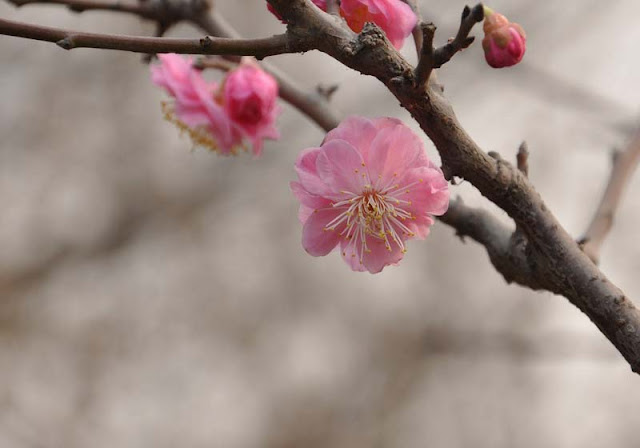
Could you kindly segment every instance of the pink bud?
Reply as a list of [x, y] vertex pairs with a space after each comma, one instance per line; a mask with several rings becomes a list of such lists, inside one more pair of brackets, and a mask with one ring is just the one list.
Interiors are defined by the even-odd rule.
[[224, 82], [223, 89], [223, 101], [225, 110], [231, 119], [253, 143], [255, 153], [260, 154], [262, 147], [262, 139], [267, 138], [275, 139], [279, 137], [279, 133], [275, 127], [275, 121], [280, 109], [277, 104], [278, 90], [278, 85], [272, 76], [263, 71], [259, 66], [248, 59], [244, 59], [242, 64], [236, 69], [229, 73]]
[[501, 14], [494, 12], [489, 8], [485, 7], [485, 18], [483, 27], [485, 36], [482, 42], [486, 61], [491, 67], [498, 68], [506, 67], [514, 65], [521, 61], [526, 49], [526, 36], [524, 31], [520, 25], [516, 23], [511, 23], [506, 17]]

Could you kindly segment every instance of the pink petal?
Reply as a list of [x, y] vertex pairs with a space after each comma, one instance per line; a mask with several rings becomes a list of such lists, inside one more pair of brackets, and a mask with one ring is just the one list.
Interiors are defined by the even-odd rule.
[[314, 195], [323, 196], [330, 193], [331, 190], [324, 183], [320, 178], [316, 167], [316, 163], [318, 156], [323, 150], [320, 148], [309, 148], [302, 151], [299, 155], [295, 163], [295, 169], [301, 184], [305, 190]]
[[450, 192], [449, 192], [448, 183], [439, 169], [424, 167], [411, 169], [405, 178], [402, 179], [401, 185], [415, 184], [405, 190], [410, 192], [397, 196], [402, 199], [412, 201], [411, 209], [415, 215], [421, 215], [426, 214], [439, 216], [445, 213], [448, 208]]
[[371, 273], [379, 273], [386, 265], [397, 265], [404, 256], [404, 254], [399, 246], [393, 242], [391, 244], [391, 252], [387, 249], [383, 241], [371, 237], [367, 237], [367, 242], [370, 252], [365, 252], [363, 259], [363, 263], [366, 269]]
[[415, 234], [414, 238], [422, 240], [428, 236], [430, 232], [430, 228], [434, 223], [434, 219], [428, 215], [424, 214], [416, 216], [416, 219], [409, 221], [403, 223]]
[[327, 197], [340, 198], [344, 196], [343, 191], [354, 193], [361, 191], [363, 185], [371, 182], [366, 175], [364, 168], [365, 164], [360, 154], [352, 145], [345, 141], [341, 140], [331, 140], [323, 145], [321, 153], [317, 157], [316, 166], [319, 177], [327, 185], [331, 186], [332, 193]]
[[319, 209], [310, 215], [303, 226], [302, 245], [309, 254], [313, 256], [322, 256], [326, 255], [334, 249], [339, 242], [340, 236], [338, 230], [325, 230], [326, 225], [340, 214], [340, 210], [330, 209]]
[[352, 270], [358, 272], [363, 272], [367, 270], [363, 263], [360, 261], [360, 257], [354, 245], [351, 240], [342, 239], [340, 242], [340, 249], [341, 255], [343, 259]]
[[[291, 182], [290, 187], [293, 193], [300, 202], [301, 204], [299, 216], [301, 222], [304, 224], [310, 213], [317, 209], [331, 207], [331, 202], [326, 198], [309, 193], [299, 182]], [[305, 209], [303, 213], [303, 208]]]
[[382, 129], [372, 143], [369, 158], [369, 173], [373, 179], [377, 179], [376, 184], [380, 186], [385, 186], [397, 181], [404, 177], [406, 169], [417, 166], [428, 162], [422, 142], [420, 140], [411, 129], [404, 125], [400, 124], [393, 127]]

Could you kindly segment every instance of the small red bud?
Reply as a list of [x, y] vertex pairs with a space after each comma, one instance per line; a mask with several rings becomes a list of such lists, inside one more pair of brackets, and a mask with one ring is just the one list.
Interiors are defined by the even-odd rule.
[[526, 36], [524, 31], [520, 25], [516, 23], [511, 23], [506, 17], [501, 14], [494, 12], [489, 8], [485, 7], [485, 18], [483, 28], [485, 36], [482, 42], [486, 60], [489, 65], [494, 68], [499, 68], [511, 66], [520, 62], [524, 55], [526, 48]]

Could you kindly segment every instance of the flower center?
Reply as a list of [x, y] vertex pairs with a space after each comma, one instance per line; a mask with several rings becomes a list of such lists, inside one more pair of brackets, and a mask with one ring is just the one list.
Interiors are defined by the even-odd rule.
[[406, 239], [415, 236], [414, 232], [405, 224], [406, 221], [416, 219], [409, 209], [412, 202], [400, 198], [409, 194], [411, 185], [402, 187], [396, 184], [381, 189], [370, 185], [365, 185], [360, 193], [341, 191], [347, 198], [332, 204], [333, 208], [343, 211], [323, 228], [328, 231], [335, 231], [340, 230], [340, 234], [344, 239], [352, 242], [362, 262], [365, 253], [371, 253], [369, 245], [371, 240], [384, 243], [386, 249], [392, 252], [392, 244], [396, 244], [402, 251], [406, 251], [404, 243]]

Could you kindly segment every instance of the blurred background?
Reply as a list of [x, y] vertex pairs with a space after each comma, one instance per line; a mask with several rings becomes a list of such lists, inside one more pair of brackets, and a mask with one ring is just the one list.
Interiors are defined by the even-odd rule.
[[[0, 447], [350, 447], [637, 447], [640, 424], [640, 383], [627, 364], [590, 321], [564, 298], [507, 285], [491, 266], [482, 246], [459, 240], [449, 228], [437, 222], [426, 242], [411, 242], [404, 262], [375, 276], [351, 272], [337, 254], [313, 259], [301, 249], [297, 205], [288, 187], [299, 150], [320, 143], [324, 133], [287, 105], [279, 121], [283, 139], [267, 144], [263, 157], [224, 158], [196, 148], [161, 116], [162, 91], [152, 85], [140, 55], [88, 49], [64, 51], [51, 44], [0, 36]], [[525, 62], [511, 69], [492, 70], [485, 63], [479, 43], [457, 56], [438, 73], [463, 125], [485, 150], [494, 150], [513, 161], [521, 140], [529, 142], [531, 178], [560, 221], [576, 238], [585, 230], [607, 180], [612, 148], [623, 148], [636, 124], [640, 102], [638, 1], [493, 1], [490, 6], [523, 25], [528, 35]], [[315, 53], [272, 57], [270, 61], [306, 87], [339, 82], [333, 103], [342, 113], [395, 116], [418, 128], [378, 82], [349, 70], [324, 55]], [[640, 176], [634, 176], [600, 258], [603, 271], [634, 300], [640, 300]], [[116, 13], [88, 12], [77, 15], [55, 6], [28, 6], [18, 10], [2, 1], [0, 15], [14, 20], [98, 32], [151, 35], [154, 24]], [[217, 9], [244, 35], [258, 37], [283, 31], [261, 0], [217, 0]], [[437, 45], [455, 34], [464, 1], [423, 1], [423, 15], [438, 25]], [[467, 202], [492, 207], [465, 183], [452, 189]], [[184, 24], [170, 31], [170, 36], [196, 36], [200, 34]], [[407, 39], [403, 52], [415, 62], [413, 43]], [[428, 141], [429, 155], [439, 158]]]

